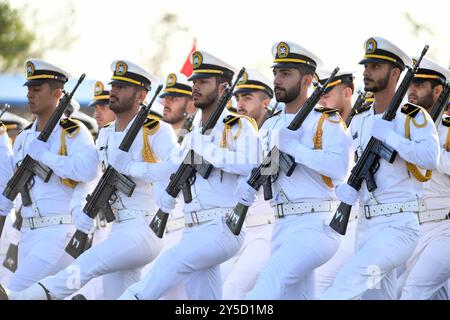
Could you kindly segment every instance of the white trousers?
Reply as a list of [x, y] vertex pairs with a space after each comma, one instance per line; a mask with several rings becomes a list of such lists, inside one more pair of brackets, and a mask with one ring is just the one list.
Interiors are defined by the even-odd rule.
[[17, 244], [20, 239], [20, 231], [16, 230], [13, 226], [15, 215], [11, 212], [6, 218], [1, 237], [0, 242], [0, 283], [5, 286], [8, 286], [10, 280], [13, 274], [10, 270], [4, 267], [3, 265], [4, 259], [5, 261], [7, 251], [11, 243]]
[[204, 299], [209, 300], [217, 300], [222, 298], [222, 285], [220, 269], [220, 264], [234, 256], [242, 246], [245, 236], [245, 229], [243, 229], [239, 236], [235, 236], [226, 225], [224, 216], [201, 225], [185, 229], [182, 239], [178, 244], [164, 252], [156, 261], [144, 279], [128, 288], [120, 300], [132, 296], [142, 299], [151, 300], [159, 299], [170, 289], [184, 282], [188, 298], [192, 300]]
[[[106, 299], [105, 294], [103, 287], [103, 276], [102, 276], [91, 279], [87, 284], [80, 288], [81, 289], [64, 299], [69, 300], [75, 295], [81, 294], [88, 300], [102, 300]], [[96, 228], [94, 231], [92, 246], [95, 246], [100, 243], [107, 239], [108, 236], [114, 223], [109, 223], [104, 227]]]
[[277, 220], [273, 232], [272, 241], [271, 256], [254, 287], [245, 298], [255, 300], [298, 299], [314, 299], [314, 269], [328, 261], [336, 252], [342, 237], [328, 226], [332, 215], [332, 212], [317, 212], [300, 216], [288, 216]]
[[407, 263], [405, 273], [406, 281], [401, 294], [401, 299], [410, 300], [424, 300], [440, 298], [448, 298], [448, 296], [440, 294], [436, 296], [437, 293], [447, 287], [447, 282], [450, 277], [450, 220], [443, 220], [445, 221], [430, 222], [420, 225], [420, 238], [416, 249], [414, 253]]
[[223, 300], [239, 300], [244, 299], [246, 294], [253, 288], [264, 266], [270, 257], [270, 241], [274, 224], [265, 224], [267, 225], [256, 226], [247, 228], [246, 237], [242, 247], [234, 257], [228, 260], [221, 265], [221, 270], [223, 277]]
[[[183, 235], [184, 227], [164, 234], [163, 239], [164, 245], [160, 255], [180, 242]], [[183, 283], [181, 283], [173, 287], [166, 292], [159, 300], [187, 300], [187, 296], [186, 289]], [[153, 261], [146, 265], [143, 269], [141, 273], [142, 280], [148, 273], [151, 269], [156, 260]]]
[[63, 299], [77, 291], [89, 281], [96, 277], [103, 276], [103, 288], [106, 299], [115, 299], [131, 284], [139, 280], [140, 276], [141, 268], [155, 258], [161, 250], [162, 244], [162, 240], [156, 237], [148, 226], [149, 219], [139, 218], [129, 220], [113, 224], [112, 229], [107, 239], [86, 251], [81, 255], [69, 266], [52, 277], [49, 277], [39, 282], [49, 291], [52, 298], [57, 299]]
[[23, 226], [21, 230], [22, 235], [18, 247], [18, 268], [11, 278], [8, 287], [10, 290], [17, 291], [23, 290], [42, 279], [57, 272], [70, 264], [74, 259], [65, 252], [65, 246], [67, 245], [75, 230], [73, 225], [68, 224], [66, 225], [55, 225], [32, 230]]
[[338, 272], [347, 262], [353, 256], [355, 252], [355, 248], [356, 226], [357, 225], [356, 218], [348, 223], [347, 230], [335, 255], [331, 259], [321, 266], [315, 270], [315, 298], [320, 299], [324, 292], [330, 287], [334, 280]]
[[385, 216], [380, 216], [367, 219], [362, 215], [358, 216], [356, 240], [356, 252], [338, 273], [331, 287], [322, 295], [321, 299], [378, 299], [383, 300], [396, 298], [397, 280], [396, 268], [406, 262], [413, 252], [417, 244], [419, 233], [418, 219], [415, 212], [406, 212]]

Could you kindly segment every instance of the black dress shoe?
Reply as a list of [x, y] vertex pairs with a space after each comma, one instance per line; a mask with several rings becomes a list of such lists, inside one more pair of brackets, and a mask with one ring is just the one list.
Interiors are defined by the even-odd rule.
[[0, 300], [9, 300], [8, 296], [5, 290], [1, 284], [0, 285]]
[[74, 295], [71, 299], [72, 300], [87, 300], [87, 299], [84, 295], [80, 294], [76, 294], [78, 295]]

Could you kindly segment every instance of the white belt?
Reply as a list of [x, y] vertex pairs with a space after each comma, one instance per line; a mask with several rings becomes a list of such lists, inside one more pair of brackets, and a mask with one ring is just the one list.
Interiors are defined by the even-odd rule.
[[450, 219], [450, 212], [446, 213], [445, 210], [443, 213], [440, 209], [439, 211], [435, 210], [430, 210], [428, 211], [422, 212], [418, 212], [418, 216], [420, 224], [428, 222], [446, 220]]
[[196, 225], [199, 225], [219, 217], [223, 217], [228, 215], [232, 213], [233, 208], [214, 208], [214, 209], [195, 211], [189, 213], [185, 213], [185, 217], [184, 218], [186, 227], [192, 227]]
[[138, 217], [151, 217], [155, 215], [155, 213], [153, 212], [142, 210], [119, 209], [118, 209], [114, 209], [112, 210], [115, 216], [117, 224], [118, 223], [128, 220], [137, 218]]
[[72, 219], [70, 214], [65, 214], [63, 215], [55, 215], [43, 217], [24, 218], [22, 224], [23, 227], [27, 227], [31, 229], [31, 230], [48, 226], [62, 224], [70, 224], [72, 223]]
[[166, 227], [166, 233], [172, 232], [176, 230], [182, 229], [185, 226], [184, 217], [180, 217], [182, 218], [173, 219], [168, 221]]
[[368, 219], [378, 216], [388, 216], [394, 214], [405, 212], [418, 212], [426, 210], [423, 202], [419, 203], [416, 199], [415, 201], [406, 202], [402, 203], [394, 203], [374, 205], [365, 205], [360, 207], [360, 215], [364, 214], [365, 218]]
[[308, 213], [334, 211], [337, 209], [338, 203], [337, 201], [323, 201], [325, 202], [311, 203], [292, 203], [280, 204], [276, 205], [275, 210], [275, 215], [277, 218], [281, 218], [285, 216], [294, 215], [302, 215]]
[[264, 225], [271, 224], [275, 223], [275, 216], [272, 214], [255, 214], [246, 217], [245, 222], [246, 227], [252, 227]]

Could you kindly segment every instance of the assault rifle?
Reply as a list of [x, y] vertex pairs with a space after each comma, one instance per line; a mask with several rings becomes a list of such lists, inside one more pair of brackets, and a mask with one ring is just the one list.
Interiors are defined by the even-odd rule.
[[448, 81], [444, 86], [444, 87], [441, 93], [436, 101], [433, 105], [430, 112], [430, 115], [433, 120], [433, 121], [436, 125], [440, 120], [441, 119], [444, 112], [445, 112], [448, 101], [450, 94], [450, 84]]
[[[11, 242], [7, 250], [7, 252], [5, 258], [3, 262], [3, 266], [7, 269], [14, 273], [16, 271], [18, 264], [18, 242], [14, 241], [15, 242]], [[20, 232], [22, 225], [23, 219], [21, 215], [21, 210], [22, 206], [16, 213], [16, 218], [14, 223], [13, 224], [13, 228], [17, 230], [14, 232]]]
[[[170, 182], [165, 191], [174, 198], [178, 196], [179, 192], [184, 188], [183, 192], [185, 203], [189, 203], [192, 199], [190, 192], [190, 188], [189, 184], [191, 179], [197, 173], [204, 179], [208, 178], [213, 166], [192, 150], [189, 151], [176, 173], [171, 176]], [[246, 68], [242, 68], [231, 87], [226, 88], [224, 93], [220, 98], [215, 108], [202, 128], [202, 135], [208, 135], [215, 126], [233, 93], [235, 87], [239, 80], [243, 75]], [[168, 220], [169, 214], [159, 209], [155, 216], [150, 223], [150, 227], [159, 238], [162, 238]], [[187, 194], [188, 199], [185, 198]]]
[[[8, 182], [3, 193], [3, 195], [13, 202], [19, 193], [21, 194], [23, 206], [29, 206], [31, 203], [31, 199], [29, 193], [29, 185], [32, 179], [36, 175], [38, 176], [47, 183], [53, 173], [51, 169], [35, 160], [28, 155], [26, 155], [11, 179]], [[65, 92], [56, 109], [37, 138], [45, 143], [54, 129], [58, 124], [66, 108], [70, 103], [70, 101], [78, 87], [85, 78], [85, 74], [82, 74], [76, 85], [70, 94]]]
[[[128, 177], [120, 173], [109, 164], [93, 192], [86, 197], [87, 201], [82, 211], [94, 220], [101, 209], [107, 221], [110, 222], [114, 221], [115, 217], [110, 205], [110, 201], [113, 195], [118, 191], [129, 197], [133, 194], [136, 184]], [[120, 144], [119, 149], [127, 153], [144, 124], [152, 105], [162, 88], [161, 84], [157, 89], [151, 101], [147, 106], [143, 104], [140, 110]], [[82, 254], [87, 246], [88, 234], [76, 229], [76, 231], [64, 250], [76, 259], [81, 254]]]
[[[295, 168], [295, 160], [289, 155], [282, 152], [275, 146], [274, 146], [263, 160], [259, 167], [253, 169], [250, 177], [247, 182], [253, 189], [257, 190], [263, 185], [271, 187], [270, 183], [271, 175], [278, 173], [273, 170], [282, 170], [286, 173], [287, 177], [291, 175]], [[317, 84], [317, 87], [298, 112], [287, 128], [290, 130], [295, 131], [299, 129], [309, 114], [314, 108], [324, 93], [326, 86], [332, 81], [339, 70], [340, 69], [336, 67], [324, 85]], [[241, 230], [249, 207], [239, 202], [234, 208], [232, 214], [227, 219], [226, 224], [235, 235], [239, 235]], [[290, 158], [294, 164], [292, 168], [286, 168], [283, 170], [283, 161], [282, 155], [286, 155], [286, 158]], [[280, 159], [280, 163], [278, 164], [278, 159]]]
[[[14, 201], [19, 193], [21, 194], [22, 204], [24, 206], [28, 206], [32, 203], [29, 192], [35, 175], [42, 179], [46, 183], [48, 182], [53, 172], [50, 168], [35, 160], [27, 154], [15, 172], [12, 178], [8, 182], [2, 194], [11, 201]], [[50, 135], [59, 122], [77, 89], [86, 76], [82, 74], [77, 83], [70, 94], [64, 91], [63, 92], [63, 96], [60, 100], [56, 109], [37, 138], [45, 143], [49, 139]], [[0, 236], [2, 232], [5, 219], [5, 217], [0, 217]]]
[[[382, 156], [380, 152], [384, 147], [383, 143], [372, 136], [358, 161], [351, 171], [351, 174], [347, 182], [350, 186], [357, 190], [360, 190], [363, 181], [365, 180], [369, 192], [374, 191], [377, 187], [374, 176], [379, 166], [379, 161]], [[382, 117], [382, 120], [391, 121], [395, 118], [396, 114], [412, 80], [419, 67], [421, 60], [428, 50], [429, 46], [427, 44], [423, 50], [419, 59], [412, 67], [407, 66], [408, 70], [405, 75], [400, 85], [394, 95]], [[344, 235], [346, 232], [352, 206], [343, 202], [341, 202], [329, 225], [337, 232]]]

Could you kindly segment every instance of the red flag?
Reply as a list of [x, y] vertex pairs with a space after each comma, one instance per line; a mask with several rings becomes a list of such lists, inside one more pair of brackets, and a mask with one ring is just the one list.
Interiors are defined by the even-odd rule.
[[194, 39], [192, 48], [180, 72], [187, 76], [188, 78], [192, 73], [193, 69], [192, 65], [190, 61], [190, 57], [192, 54], [192, 53], [196, 51], [196, 39]]

